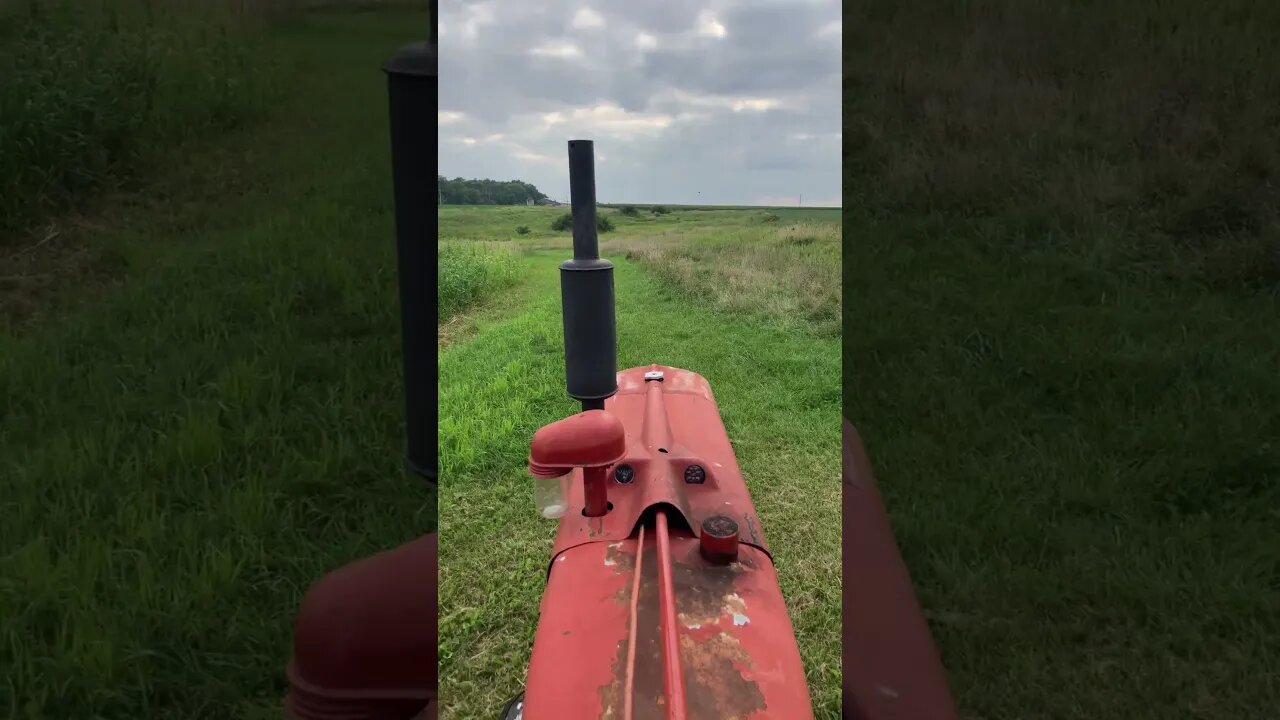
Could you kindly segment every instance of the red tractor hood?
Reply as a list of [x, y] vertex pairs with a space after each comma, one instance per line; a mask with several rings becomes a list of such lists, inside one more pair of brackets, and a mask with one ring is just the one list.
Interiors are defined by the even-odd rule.
[[[618, 720], [803, 720], [813, 717], [802, 661], [764, 536], [708, 383], [695, 372], [653, 365], [618, 372], [618, 393], [605, 402], [605, 410], [625, 427], [625, 451], [607, 471], [608, 512], [598, 518], [584, 515], [584, 472], [575, 468], [569, 482], [568, 509], [560, 522], [532, 654], [523, 708], [525, 720], [572, 720], [595, 718]], [[604, 419], [583, 420], [606, 428]]]

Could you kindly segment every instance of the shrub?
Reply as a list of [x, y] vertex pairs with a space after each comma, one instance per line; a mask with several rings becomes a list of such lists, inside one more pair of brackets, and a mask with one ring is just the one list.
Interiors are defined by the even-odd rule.
[[530, 227], [522, 225], [516, 228], [516, 233], [520, 235], [525, 235], [530, 233]]
[[651, 208], [650, 213], [657, 215], [664, 215], [670, 212], [665, 206], [658, 205]]
[[638, 217], [640, 213], [636, 207], [632, 206], [625, 206], [618, 211], [622, 215], [630, 217]]
[[[555, 219], [551, 226], [552, 231], [562, 232], [571, 230], [573, 226], [573, 221], [571, 213], [565, 213]], [[598, 232], [602, 233], [612, 231], [615, 227], [609, 219], [602, 215], [597, 215], [596, 227]]]
[[761, 216], [761, 222], [766, 223], [772, 223], [777, 222], [781, 219], [777, 214], [771, 213], [766, 213]]

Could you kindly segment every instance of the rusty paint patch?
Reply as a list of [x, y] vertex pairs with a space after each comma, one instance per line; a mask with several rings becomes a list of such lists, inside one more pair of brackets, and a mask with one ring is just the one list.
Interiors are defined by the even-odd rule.
[[[624, 549], [624, 543], [619, 542], [609, 544], [606, 550], [604, 564], [620, 575], [632, 576], [634, 572], [635, 560], [635, 554], [633, 550]], [[632, 588], [629, 581], [614, 594], [614, 601], [625, 606], [629, 606]]]
[[605, 565], [613, 568], [619, 574], [631, 574], [634, 570], [635, 558], [635, 554], [633, 550], [624, 549], [624, 543], [617, 542], [608, 544], [605, 555]]
[[[744, 624], [735, 620], [747, 617], [746, 601], [734, 591], [737, 578], [752, 564], [749, 560], [720, 565], [707, 563], [698, 552], [695, 545], [690, 544], [683, 553], [678, 553], [673, 567], [675, 578], [678, 617], [685, 630], [680, 639], [683, 671], [685, 678], [689, 718], [722, 718], [726, 720], [741, 720], [766, 707], [764, 697], [757, 683], [744, 677], [740, 668], [751, 667], [750, 658], [729, 629]], [[710, 630], [714, 634], [688, 632], [695, 629]]]
[[605, 519], [606, 515], [588, 518], [586, 522], [588, 526], [588, 537], [595, 538], [607, 534]]
[[744, 513], [744, 517], [751, 543], [763, 547], [763, 541], [758, 530], [754, 517], [751, 513]]
[[745, 678], [737, 667], [741, 665], [748, 665], [751, 659], [731, 633], [721, 632], [704, 642], [698, 642], [688, 635], [681, 636], [681, 650], [688, 705], [688, 717], [693, 718], [720, 718], [724, 720], [743, 720], [766, 707], [763, 695], [756, 683]]
[[[687, 543], [674, 553], [672, 568], [680, 635], [682, 667], [686, 685], [688, 717], [692, 720], [743, 720], [766, 707], [765, 699], [756, 682], [744, 676], [743, 670], [751, 667], [751, 659], [731, 632], [750, 620], [746, 601], [735, 590], [736, 579], [755, 565], [747, 558], [724, 565], [707, 563], [701, 556], [696, 543]], [[632, 692], [632, 720], [665, 720], [665, 691], [663, 678], [657, 562], [648, 562], [657, 547], [647, 540], [644, 550], [637, 607], [637, 643]], [[623, 638], [615, 647], [612, 682], [600, 688], [602, 719], [622, 720], [627, 669], [628, 641]], [[610, 547], [612, 571], [634, 573], [635, 554]], [[630, 586], [615, 595], [619, 603], [630, 603]]]
[[[635, 664], [632, 685], [632, 720], [665, 720], [665, 694], [663, 682], [663, 661], [661, 643], [657, 561], [651, 559], [656, 550], [655, 543], [647, 538], [643, 549], [645, 560], [641, 561], [639, 596], [637, 603], [637, 622]], [[613, 680], [600, 689], [602, 720], [619, 720], [623, 717], [627, 677], [628, 651], [628, 639], [624, 638], [617, 644], [613, 665]], [[629, 573], [634, 573], [635, 554], [621, 552], [617, 560], [618, 573], [625, 564]], [[631, 588], [629, 584], [618, 596], [621, 602], [629, 605], [631, 598]]]

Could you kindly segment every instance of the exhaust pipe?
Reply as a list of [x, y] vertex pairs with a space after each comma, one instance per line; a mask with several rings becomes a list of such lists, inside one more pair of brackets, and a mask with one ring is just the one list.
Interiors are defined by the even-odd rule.
[[605, 400], [617, 393], [617, 361], [615, 299], [612, 263], [599, 257], [596, 221], [596, 199], [593, 140], [569, 140], [568, 146], [574, 257], [560, 265], [567, 391], [570, 396], [581, 402], [582, 410], [603, 409]]
[[435, 484], [438, 470], [436, 407], [436, 345], [427, 323], [437, 318], [436, 256], [431, 254], [437, 235], [437, 147], [435, 135], [425, 131], [434, 125], [438, 94], [438, 58], [436, 44], [436, 2], [431, 3], [430, 42], [418, 42], [403, 47], [382, 66], [388, 77], [389, 110], [403, 354], [407, 446], [406, 463], [409, 470]]

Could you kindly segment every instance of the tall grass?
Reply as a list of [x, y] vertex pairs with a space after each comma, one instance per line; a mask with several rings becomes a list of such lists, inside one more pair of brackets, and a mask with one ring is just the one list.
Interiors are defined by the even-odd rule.
[[270, 62], [259, 52], [257, 28], [271, 6], [214, 0], [166, 3], [155, 0], [105, 0], [90, 3], [59, 0], [13, 4], [0, 11], [0, 146], [0, 234], [15, 231], [49, 214], [71, 208], [91, 193], [128, 181], [145, 163], [163, 160], [165, 151], [182, 142], [225, 131], [264, 110], [271, 85]]
[[761, 315], [785, 327], [796, 325], [833, 337], [841, 333], [840, 224], [820, 222], [799, 222], [784, 226], [743, 227], [700, 233], [676, 233], [621, 239], [605, 243], [604, 250], [641, 263], [669, 286], [724, 311]]
[[438, 245], [438, 319], [444, 321], [471, 306], [488, 294], [511, 284], [516, 280], [518, 273], [513, 253], [506, 248], [458, 242], [445, 242]]
[[1280, 46], [1273, 39], [1280, 22], [1280, 4], [1243, 0], [1209, 3], [1161, 0], [1062, 3], [1052, 0], [966, 0], [938, 4], [870, 0], [850, 5], [844, 79], [847, 133], [845, 137], [846, 208], [883, 217], [927, 216], [971, 223], [1000, 248], [1022, 248], [1058, 240], [1162, 273], [1187, 271], [1214, 284], [1235, 288], [1280, 283], [1280, 77]]

